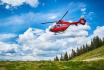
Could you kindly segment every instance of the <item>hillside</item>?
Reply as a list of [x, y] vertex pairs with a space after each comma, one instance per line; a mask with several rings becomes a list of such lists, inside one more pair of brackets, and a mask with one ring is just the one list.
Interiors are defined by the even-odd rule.
[[104, 59], [104, 46], [98, 48], [94, 50], [93, 50], [81, 55], [76, 57], [73, 59], [71, 60], [93, 60], [100, 59]]

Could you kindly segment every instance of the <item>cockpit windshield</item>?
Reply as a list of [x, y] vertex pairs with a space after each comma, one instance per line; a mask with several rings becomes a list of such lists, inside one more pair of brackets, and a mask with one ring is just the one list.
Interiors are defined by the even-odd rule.
[[61, 24], [57, 24], [53, 27], [56, 28], [57, 28], [61, 26]]

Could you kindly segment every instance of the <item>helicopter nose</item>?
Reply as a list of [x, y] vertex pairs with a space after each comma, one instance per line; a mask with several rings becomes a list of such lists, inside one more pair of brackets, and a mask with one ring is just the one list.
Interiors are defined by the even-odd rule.
[[50, 29], [51, 32], [53, 32], [53, 29]]
[[53, 31], [53, 29], [50, 29], [50, 31]]

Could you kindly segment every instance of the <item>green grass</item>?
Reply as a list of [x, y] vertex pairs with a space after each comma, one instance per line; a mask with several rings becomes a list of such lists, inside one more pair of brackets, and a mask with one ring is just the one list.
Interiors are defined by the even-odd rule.
[[95, 58], [104, 58], [104, 46], [103, 46], [101, 47], [100, 47], [96, 49], [86, 53], [76, 57], [73, 59], [71, 60], [83, 60]]
[[0, 62], [0, 70], [104, 70], [104, 60], [100, 60], [98, 61], [93, 61], [89, 62], [81, 61], [70, 61], [66, 62], [68, 61], [64, 62], [66, 61], [60, 62], [56, 62], [52, 61], [54, 62], [48, 61], [34, 61], [28, 62], [30, 61], [26, 62], [21, 62], [17, 61], [9, 62], [10, 61], [5, 62], [7, 61], [3, 62], [4, 61]]

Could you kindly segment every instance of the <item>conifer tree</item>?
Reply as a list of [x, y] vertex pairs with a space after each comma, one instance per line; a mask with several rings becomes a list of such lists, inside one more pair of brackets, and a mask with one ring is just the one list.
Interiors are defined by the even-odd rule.
[[79, 56], [80, 54], [80, 50], [81, 49], [77, 48], [76, 55]]
[[76, 52], [72, 49], [71, 56], [72, 58], [76, 56]]
[[60, 61], [63, 61], [64, 59], [63, 55], [61, 53]]
[[87, 43], [85, 47], [86, 51], [87, 53], [88, 51], [89, 45], [88, 47]]
[[64, 55], [64, 61], [68, 61], [68, 56], [67, 51]]
[[54, 61], [59, 61], [59, 59], [57, 55], [54, 59]]

